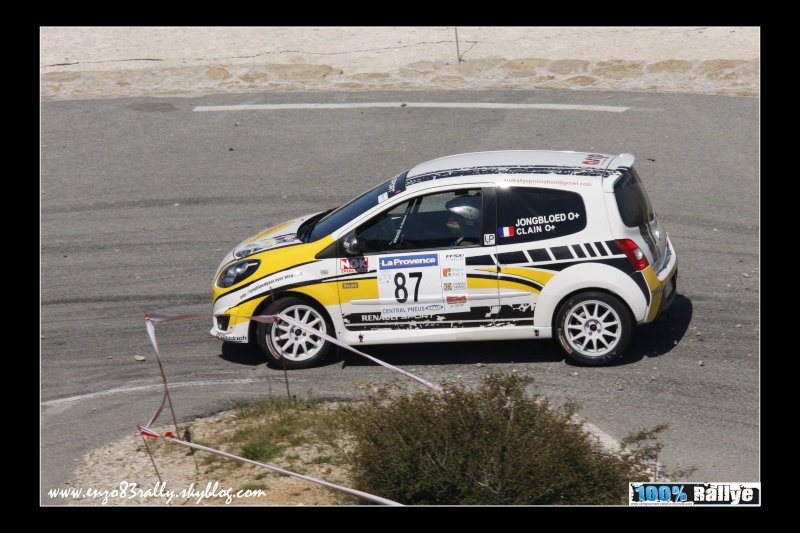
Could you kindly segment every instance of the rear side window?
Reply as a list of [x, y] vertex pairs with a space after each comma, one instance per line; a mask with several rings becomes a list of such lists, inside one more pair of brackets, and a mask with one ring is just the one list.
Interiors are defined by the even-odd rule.
[[655, 216], [652, 206], [642, 183], [638, 175], [634, 169], [630, 168], [626, 173], [615, 185], [614, 193], [621, 218], [624, 224], [629, 227], [639, 227], [648, 224]]
[[498, 244], [510, 244], [556, 238], [582, 231], [586, 226], [586, 210], [581, 196], [577, 193], [567, 191], [522, 187], [497, 188], [498, 206], [498, 227], [497, 232]]

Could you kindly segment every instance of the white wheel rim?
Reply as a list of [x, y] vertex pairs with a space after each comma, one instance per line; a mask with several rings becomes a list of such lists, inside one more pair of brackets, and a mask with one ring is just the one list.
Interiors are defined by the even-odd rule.
[[[301, 361], [314, 357], [321, 351], [325, 343], [323, 338], [295, 325], [280, 320], [272, 326], [270, 333], [271, 344], [281, 356], [288, 360]], [[298, 305], [289, 307], [281, 312], [306, 326], [316, 329], [323, 333], [328, 333], [324, 318], [315, 310], [308, 306]]]
[[599, 300], [587, 300], [571, 308], [566, 317], [564, 325], [564, 333], [569, 344], [576, 351], [587, 356], [602, 356], [615, 349], [620, 340], [623, 327], [621, 318], [611, 306]]

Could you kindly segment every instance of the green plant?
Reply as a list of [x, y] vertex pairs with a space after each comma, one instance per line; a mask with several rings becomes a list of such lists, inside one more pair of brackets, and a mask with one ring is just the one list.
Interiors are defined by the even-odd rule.
[[[236, 431], [226, 438], [226, 442], [238, 448], [238, 454], [247, 459], [267, 463], [279, 458], [291, 464], [302, 462], [310, 464], [342, 463], [341, 454], [332, 455], [330, 451], [335, 451], [341, 430], [335, 409], [329, 408], [325, 404], [308, 399], [300, 400], [295, 397], [288, 399], [271, 396], [265, 401], [239, 405], [236, 411], [238, 422]], [[300, 450], [317, 449], [324, 451], [324, 458], [318, 457], [312, 461], [303, 461]]]
[[354, 443], [350, 457], [353, 488], [410, 505], [623, 505], [627, 503], [628, 481], [649, 481], [650, 472], [642, 460], [656, 458], [662, 446], [651, 441], [668, 426], [662, 425], [627, 438], [622, 443], [626, 448], [617, 453], [605, 451], [577, 419], [578, 405], [570, 402], [558, 409], [552, 408], [546, 398], [525, 393], [533, 378], [510, 374], [491, 373], [474, 391], [457, 384], [445, 384], [446, 394], [437, 395], [426, 392], [389, 394], [386, 390], [365, 398], [363, 402], [340, 407], [342, 420]]

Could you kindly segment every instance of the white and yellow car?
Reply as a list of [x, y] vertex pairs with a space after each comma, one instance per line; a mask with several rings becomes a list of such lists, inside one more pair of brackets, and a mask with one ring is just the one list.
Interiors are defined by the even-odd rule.
[[[235, 247], [222, 261], [214, 281], [212, 335], [224, 341], [239, 343], [254, 342], [266, 353], [292, 370], [317, 365], [331, 349], [329, 337], [349, 345], [557, 338], [567, 356], [585, 365], [602, 365], [621, 355], [636, 326], [652, 322], [671, 305], [676, 293], [677, 256], [633, 166], [634, 156], [561, 151], [515, 150], [452, 155], [419, 164], [337, 208], [292, 220], [266, 229]], [[251, 316], [284, 314], [307, 327], [302, 328], [285, 320], [272, 323], [250, 320]]]

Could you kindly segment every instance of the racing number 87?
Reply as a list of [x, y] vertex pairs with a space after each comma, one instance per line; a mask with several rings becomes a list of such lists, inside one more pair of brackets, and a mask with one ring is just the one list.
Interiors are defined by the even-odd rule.
[[[409, 294], [406, 285], [406, 277], [404, 273], [399, 272], [394, 275], [395, 291], [395, 298], [400, 303], [405, 303], [408, 299]], [[419, 287], [422, 277], [422, 272], [410, 272], [408, 275], [409, 278], [416, 278], [416, 283], [414, 287], [414, 295], [413, 302], [418, 302], [418, 295]]]

